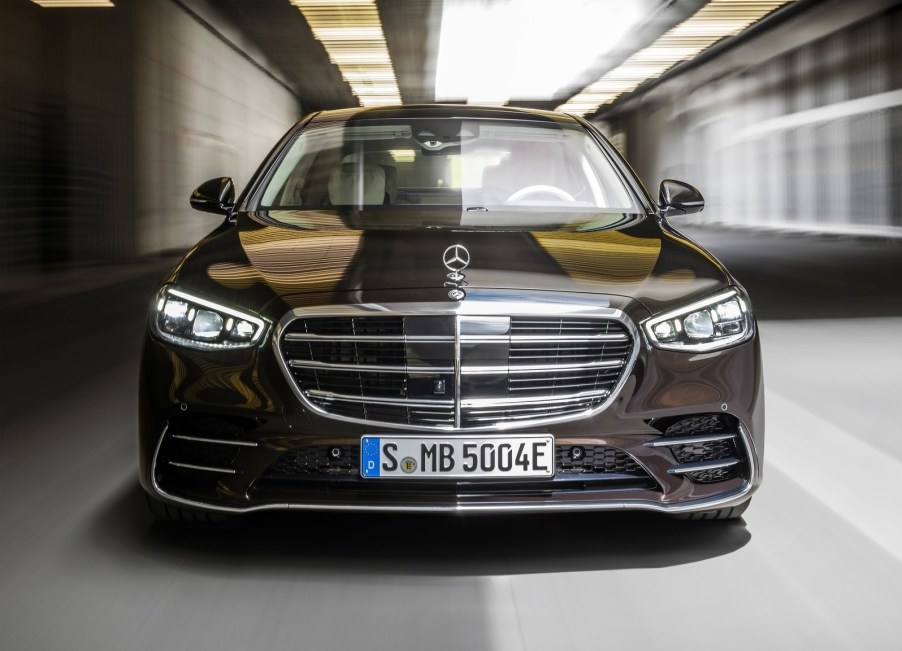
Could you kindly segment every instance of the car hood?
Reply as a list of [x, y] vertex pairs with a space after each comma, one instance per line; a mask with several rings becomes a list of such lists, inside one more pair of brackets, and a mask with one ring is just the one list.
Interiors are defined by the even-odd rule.
[[455, 245], [466, 247], [470, 261], [455, 284], [469, 294], [486, 290], [515, 290], [519, 293], [569, 292], [633, 298], [654, 313], [718, 290], [734, 282], [722, 265], [708, 252], [655, 218], [643, 215], [625, 215], [617, 227], [585, 232], [565, 226], [532, 230], [404, 229], [375, 229], [336, 227], [333, 220], [326, 228], [298, 228], [276, 224], [254, 213], [238, 215], [234, 223], [223, 224], [188, 253], [169, 279], [187, 291], [259, 312], [279, 298], [289, 307], [352, 302], [449, 301], [448, 292], [456, 287], [444, 260], [446, 249]]

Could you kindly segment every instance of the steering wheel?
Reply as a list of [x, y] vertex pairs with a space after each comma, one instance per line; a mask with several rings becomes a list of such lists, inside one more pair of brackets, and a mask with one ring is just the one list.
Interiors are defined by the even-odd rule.
[[527, 196], [534, 194], [550, 194], [560, 199], [568, 201], [575, 201], [574, 197], [564, 190], [551, 185], [531, 185], [518, 190], [508, 197], [506, 201], [515, 201], [520, 200]]

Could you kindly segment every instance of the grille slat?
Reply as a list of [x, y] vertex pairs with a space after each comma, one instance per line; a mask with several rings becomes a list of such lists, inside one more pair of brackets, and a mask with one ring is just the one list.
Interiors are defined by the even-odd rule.
[[[495, 333], [481, 334], [479, 317], [465, 315], [454, 318], [442, 316], [364, 316], [298, 317], [286, 326], [280, 340], [283, 360], [306, 401], [333, 416], [376, 423], [408, 425], [442, 429], [484, 428], [510, 421], [548, 420], [580, 414], [601, 407], [615, 390], [632, 356], [634, 342], [626, 324], [614, 318], [556, 317], [491, 317]], [[497, 334], [499, 325], [509, 324], [506, 334]]]
[[603, 353], [607, 350], [615, 354], [620, 350], [628, 348], [628, 346], [619, 342], [591, 342], [587, 345], [582, 342], [556, 342], [552, 340], [548, 340], [544, 342], [512, 342], [512, 349], [518, 352], [526, 353], [533, 352], [541, 354], [545, 354], [550, 351], [579, 353], [577, 351], [585, 351], [595, 353]]
[[548, 318], [515, 317], [512, 321], [511, 328], [511, 335], [547, 335], [576, 333], [581, 334], [614, 334], [627, 335], [627, 329], [620, 323], [613, 320], [572, 318], [568, 317]]

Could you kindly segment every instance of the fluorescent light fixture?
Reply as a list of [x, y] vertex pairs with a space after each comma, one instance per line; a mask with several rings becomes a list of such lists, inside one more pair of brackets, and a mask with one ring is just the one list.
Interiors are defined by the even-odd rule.
[[550, 99], [563, 87], [580, 76], [596, 59], [615, 47], [656, 3], [650, 0], [624, 0], [612, 1], [560, 0], [550, 4], [547, 0], [444, 0], [436, 75], [435, 100], [441, 101], [466, 99], [470, 103], [503, 104], [512, 99]]
[[775, 10], [795, 0], [752, 1], [748, 0], [712, 0], [691, 17], [674, 27], [656, 40], [653, 44], [634, 54], [621, 64], [563, 104], [556, 108], [560, 111], [582, 114], [594, 113], [600, 106], [613, 102], [624, 93], [631, 92], [646, 80], [658, 77], [678, 63], [692, 58], [722, 39], [739, 33]]
[[363, 106], [373, 106], [402, 103], [392, 62], [385, 39], [375, 0], [290, 0], [293, 5], [297, 6], [310, 26], [315, 38], [322, 43], [332, 63], [337, 66], [343, 78]]
[[93, 8], [114, 7], [113, 2], [109, 0], [31, 0], [36, 4], [44, 8]]

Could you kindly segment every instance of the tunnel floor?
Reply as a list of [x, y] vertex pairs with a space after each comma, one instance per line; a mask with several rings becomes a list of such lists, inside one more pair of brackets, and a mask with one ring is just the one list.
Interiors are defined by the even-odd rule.
[[895, 496], [902, 461], [897, 395], [902, 387], [902, 248], [900, 244], [694, 229], [689, 233], [724, 261], [751, 294], [763, 337], [767, 410], [766, 477], [743, 521], [684, 523], [649, 514], [580, 514], [457, 517], [314, 514], [258, 517], [237, 530], [180, 531], [155, 524], [147, 512], [136, 479], [136, 392], [138, 357], [145, 310], [162, 269], [3, 314], [3, 424], [0, 439], [0, 579], [0, 639], [7, 650], [204, 649], [556, 649], [729, 647], [733, 649], [898, 649], [898, 599], [902, 592], [902, 513]]

